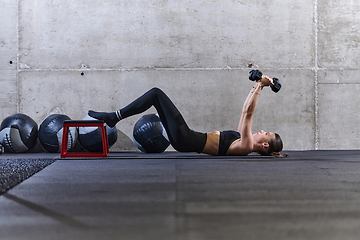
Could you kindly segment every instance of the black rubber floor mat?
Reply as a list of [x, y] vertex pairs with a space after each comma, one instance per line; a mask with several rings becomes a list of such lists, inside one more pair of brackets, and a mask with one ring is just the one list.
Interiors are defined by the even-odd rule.
[[207, 154], [185, 153], [178, 152], [174, 151], [170, 151], [162, 153], [149, 153], [135, 152], [128, 151], [124, 152], [111, 152], [108, 157], [102, 158], [94, 157], [96, 158], [89, 157], [85, 157], [75, 158], [71, 157], [67, 158], [55, 158], [60, 160], [74, 160], [74, 159], [78, 160], [85, 159], [83, 160], [115, 159], [263, 159], [276, 158], [272, 156], [262, 156], [257, 154], [245, 156], [212, 156]]
[[57, 160], [53, 159], [0, 159], [0, 194], [1, 194], [7, 191], [20, 183], [46, 167]]

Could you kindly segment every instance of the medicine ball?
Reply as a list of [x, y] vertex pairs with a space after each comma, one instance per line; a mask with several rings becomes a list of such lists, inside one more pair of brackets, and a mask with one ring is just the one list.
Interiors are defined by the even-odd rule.
[[[79, 127], [79, 141], [82, 146], [87, 150], [91, 152], [101, 152], [103, 151], [102, 144], [102, 140], [101, 131], [100, 127]], [[107, 133], [109, 148], [117, 141], [117, 130], [115, 126], [114, 127], [110, 127], [106, 124], [106, 129]], [[98, 120], [89, 116], [87, 116], [82, 120]]]
[[35, 146], [37, 142], [38, 130], [38, 126], [35, 121], [28, 116], [24, 114], [15, 114], [8, 117], [3, 120], [0, 127], [0, 144], [4, 147], [6, 152], [19, 153], [23, 153], [29, 150]]
[[150, 153], [160, 153], [165, 151], [170, 144], [167, 134], [160, 119], [157, 115], [153, 114], [149, 114], [141, 117], [136, 123], [133, 130], [133, 138], [134, 142], [138, 149], [143, 152]]
[[[38, 137], [41, 144], [47, 152], [53, 153], [60, 152], [61, 148], [63, 133], [63, 124], [65, 120], [72, 120], [68, 116], [60, 114], [54, 114], [47, 116], [44, 120], [40, 125], [39, 130]], [[69, 127], [67, 151], [71, 149], [75, 146], [78, 136], [77, 129], [74, 127]]]

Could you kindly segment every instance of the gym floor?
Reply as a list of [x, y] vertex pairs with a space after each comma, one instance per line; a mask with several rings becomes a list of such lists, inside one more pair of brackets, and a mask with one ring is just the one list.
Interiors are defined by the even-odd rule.
[[46, 167], [0, 196], [0, 237], [5, 240], [82, 239], [86, 240], [97, 239], [105, 240], [124, 239], [181, 239], [207, 240], [212, 239], [272, 239], [276, 240], [303, 239], [329, 240], [334, 239], [358, 239], [360, 235], [360, 151], [301, 151], [288, 153], [290, 158], [276, 158], [252, 156], [248, 157], [215, 157], [203, 155], [168, 152], [161, 154], [144, 154], [137, 152], [111, 153], [108, 159], [59, 159], [59, 154], [1, 154], [0, 159], [16, 162], [20, 159], [41, 159], [49, 163]]

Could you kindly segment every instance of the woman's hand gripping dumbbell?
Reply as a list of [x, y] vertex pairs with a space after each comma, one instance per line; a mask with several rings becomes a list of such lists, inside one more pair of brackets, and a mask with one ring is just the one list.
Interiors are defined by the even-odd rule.
[[[264, 76], [261, 71], [257, 70], [251, 70], [249, 73], [249, 80], [254, 81], [260, 81]], [[277, 93], [281, 88], [281, 83], [280, 85], [279, 79], [275, 78], [272, 79], [272, 84], [270, 86], [273, 92]]]

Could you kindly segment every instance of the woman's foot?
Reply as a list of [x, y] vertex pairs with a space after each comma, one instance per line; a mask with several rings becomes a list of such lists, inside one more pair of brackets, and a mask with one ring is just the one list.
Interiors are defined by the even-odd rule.
[[116, 112], [106, 113], [108, 112], [96, 112], [92, 110], [89, 110], [88, 113], [88, 115], [96, 119], [105, 121], [106, 123], [109, 127], [114, 127], [119, 120], [116, 114]]

